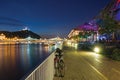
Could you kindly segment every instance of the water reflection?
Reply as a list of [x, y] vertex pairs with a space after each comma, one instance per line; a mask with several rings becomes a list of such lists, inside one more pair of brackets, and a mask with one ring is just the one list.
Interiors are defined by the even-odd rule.
[[[3, 68], [10, 67], [8, 66], [15, 67], [16, 63], [15, 62], [16, 56], [15, 58], [16, 53], [15, 55], [15, 50], [14, 46], [8, 45], [0, 45], [0, 70]], [[10, 63], [7, 62], [11, 61], [10, 62]]]
[[50, 53], [54, 50], [54, 46], [43, 46], [39, 44], [23, 44], [19, 45], [21, 44], [14, 45], [6, 44], [2, 45], [1, 43], [0, 48], [0, 80], [18, 80], [32, 69], [38, 64], [42, 62], [47, 56], [49, 56]]

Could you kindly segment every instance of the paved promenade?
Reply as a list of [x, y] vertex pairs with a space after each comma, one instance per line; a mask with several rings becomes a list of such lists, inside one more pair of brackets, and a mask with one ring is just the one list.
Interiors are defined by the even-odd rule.
[[61, 79], [57, 77], [54, 78], [54, 80], [120, 80], [120, 62], [114, 61], [107, 58], [101, 55], [93, 53], [94, 52], [82, 51], [78, 51], [71, 48], [66, 48], [68, 47], [64, 48], [64, 53], [65, 69], [65, 77], [64, 77]]

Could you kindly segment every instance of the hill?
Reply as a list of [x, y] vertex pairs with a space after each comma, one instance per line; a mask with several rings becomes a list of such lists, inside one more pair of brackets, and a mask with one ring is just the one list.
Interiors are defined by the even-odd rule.
[[24, 39], [25, 38], [29, 37], [39, 39], [42, 37], [37, 34], [31, 31], [27, 30], [23, 30], [21, 31], [10, 32], [8, 31], [0, 31], [0, 34], [4, 34], [7, 38], [14, 38], [15, 37]]

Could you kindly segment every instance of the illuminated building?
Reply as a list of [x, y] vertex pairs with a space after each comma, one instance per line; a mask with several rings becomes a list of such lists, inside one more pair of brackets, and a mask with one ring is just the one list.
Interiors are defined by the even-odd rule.
[[[72, 30], [71, 31], [68, 36], [69, 39], [73, 39], [74, 36], [78, 36], [79, 35], [79, 38], [83, 36], [80, 36], [79, 34], [81, 33], [87, 37], [84, 37], [84, 39], [82, 38], [82, 41], [86, 41], [84, 40], [85, 38], [86, 38], [90, 40], [91, 41], [97, 41], [98, 31], [98, 27], [95, 23], [94, 24], [92, 20], [91, 22], [83, 24], [83, 25], [77, 27]], [[89, 35], [90, 36], [87, 36], [87, 35], [86, 33], [90, 34]], [[94, 33], [94, 34], [93, 35], [93, 33]], [[81, 40], [80, 39], [80, 41], [81, 41]]]
[[70, 38], [79, 34], [79, 32], [83, 31], [76, 28], [75, 28], [72, 30], [71, 31], [68, 36], [68, 38]]
[[6, 37], [3, 33], [1, 34], [0, 35], [0, 40], [2, 40], [6, 39]]

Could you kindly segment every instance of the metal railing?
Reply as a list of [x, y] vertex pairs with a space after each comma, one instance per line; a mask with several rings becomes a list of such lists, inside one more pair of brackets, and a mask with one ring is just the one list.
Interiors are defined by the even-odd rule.
[[[49, 57], [44, 60], [34, 71], [31, 71], [33, 72], [26, 77], [25, 76], [20, 80], [53, 80], [54, 78], [54, 72], [55, 74], [54, 65], [55, 51], [53, 53], [49, 55]], [[58, 48], [62, 49], [63, 42], [58, 45], [57, 46]]]
[[53, 80], [54, 76], [54, 59], [55, 55], [54, 57], [54, 51], [49, 57], [36, 68], [25, 80]]

